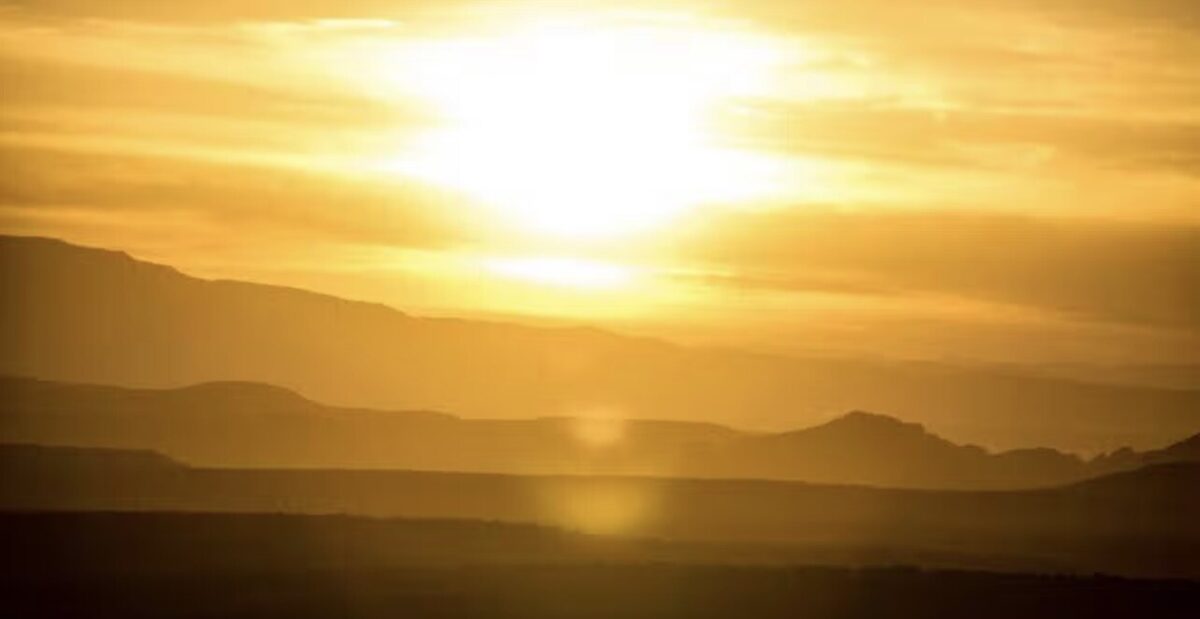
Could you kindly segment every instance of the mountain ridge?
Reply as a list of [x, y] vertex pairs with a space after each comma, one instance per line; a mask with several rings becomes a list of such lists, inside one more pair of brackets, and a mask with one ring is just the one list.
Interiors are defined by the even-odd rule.
[[221, 382], [171, 389], [134, 389], [96, 385], [80, 385], [14, 377], [0, 377], [0, 439], [4, 442], [154, 450], [197, 466], [268, 468], [336, 468], [471, 471], [519, 474], [655, 475], [680, 477], [755, 478], [899, 487], [985, 489], [1051, 486], [1156, 462], [1193, 459], [1189, 447], [1200, 438], [1193, 437], [1150, 452], [1125, 451], [1088, 460], [1047, 447], [991, 452], [978, 446], [956, 444], [915, 423], [857, 410], [815, 426], [777, 433], [750, 432], [707, 422], [554, 417], [519, 420], [472, 419], [438, 411], [387, 411], [326, 406], [283, 388], [249, 383]]
[[1106, 452], [1127, 444], [1145, 450], [1194, 429], [1200, 417], [1200, 392], [1092, 384], [947, 366], [785, 357], [762, 353], [691, 347], [584, 327], [539, 327], [465, 319], [417, 317], [386, 305], [348, 300], [300, 289], [225, 280], [204, 280], [112, 250], [91, 249], [40, 237], [0, 237], [0, 339], [8, 343], [0, 353], [0, 373], [67, 381], [143, 387], [171, 387], [220, 380], [260, 382], [286, 387], [323, 402], [364, 408], [446, 410], [472, 417], [513, 418], [575, 416], [605, 408], [624, 418], [699, 420], [763, 430], [807, 425], [848, 409], [876, 410], [935, 426], [953, 440], [1001, 449], [1039, 443], [1073, 451]]

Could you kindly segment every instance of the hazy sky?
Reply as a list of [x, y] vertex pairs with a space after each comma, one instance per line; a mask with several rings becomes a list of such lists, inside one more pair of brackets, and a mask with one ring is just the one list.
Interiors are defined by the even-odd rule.
[[281, 283], [386, 303], [418, 313], [594, 322], [682, 339], [811, 351], [937, 358], [1122, 362], [1200, 361], [1200, 11], [1193, 0], [1051, 0], [768, 2], [489, 2], [346, 0], [175, 3], [156, 0], [0, 2], [0, 230], [116, 248], [199, 275]]

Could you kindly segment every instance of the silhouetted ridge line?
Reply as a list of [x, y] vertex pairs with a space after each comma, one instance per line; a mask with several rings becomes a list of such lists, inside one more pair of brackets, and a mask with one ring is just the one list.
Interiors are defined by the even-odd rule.
[[875, 410], [931, 427], [950, 440], [999, 448], [1039, 445], [1095, 453], [1129, 445], [1144, 450], [1196, 431], [1200, 424], [1200, 392], [1103, 385], [936, 364], [793, 358], [728, 350], [692, 348], [583, 327], [543, 328], [474, 320], [418, 318], [383, 305], [346, 300], [299, 289], [223, 280], [203, 280], [106, 250], [86, 249], [47, 239], [0, 236], [0, 373], [76, 382], [146, 387], [168, 387], [216, 381], [264, 382], [290, 389], [319, 401], [375, 409], [442, 410], [476, 418], [572, 417], [602, 408], [619, 418], [705, 421], [761, 430], [810, 425], [838, 410]]
[[893, 435], [923, 436], [931, 434], [923, 424], [905, 421], [888, 415], [863, 411], [855, 410], [835, 418], [822, 425], [795, 432], [815, 431], [857, 433], [872, 435]]
[[183, 468], [182, 464], [158, 452], [146, 449], [127, 449], [8, 443], [0, 443], [0, 471], [4, 471], [6, 475], [28, 475], [39, 469], [59, 472], [66, 470], [111, 471], [116, 468], [132, 471], [141, 471], [168, 468]]
[[256, 403], [269, 402], [279, 406], [317, 407], [321, 406], [293, 390], [268, 384], [246, 381], [212, 381], [165, 391], [173, 392], [177, 396], [185, 398], [194, 397], [202, 399], [240, 399], [249, 400]]
[[1128, 450], [1089, 461], [1044, 447], [993, 453], [978, 447], [956, 444], [929, 432], [921, 425], [859, 410], [810, 428], [775, 434], [744, 432], [709, 423], [593, 418], [543, 418], [520, 420], [463, 419], [439, 412], [354, 409], [321, 405], [287, 389], [252, 383], [210, 383], [174, 389], [133, 389], [0, 377], [0, 440], [13, 442], [152, 449], [193, 465], [222, 467], [404, 469], [536, 474], [636, 475], [666, 477], [754, 478], [915, 488], [999, 489], [1052, 486], [1154, 462], [1193, 458], [1189, 440], [1156, 452], [1140, 453]]

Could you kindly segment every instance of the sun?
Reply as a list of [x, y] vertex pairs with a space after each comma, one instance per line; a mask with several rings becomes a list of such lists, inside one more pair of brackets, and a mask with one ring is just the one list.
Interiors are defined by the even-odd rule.
[[721, 145], [710, 120], [719, 106], [764, 89], [773, 56], [770, 46], [744, 33], [716, 32], [669, 23], [622, 23], [553, 20], [529, 24], [499, 34], [430, 41], [405, 50], [402, 64], [404, 85], [433, 108], [435, 125], [415, 136], [393, 163], [396, 171], [464, 193], [494, 211], [502, 221], [527, 231], [564, 238], [620, 236], [659, 227], [688, 209], [704, 203], [745, 199], [765, 190], [766, 176], [751, 156]]

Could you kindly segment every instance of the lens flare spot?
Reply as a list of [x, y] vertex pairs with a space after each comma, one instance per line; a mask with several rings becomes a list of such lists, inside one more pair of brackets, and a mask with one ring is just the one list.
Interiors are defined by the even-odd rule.
[[646, 488], [632, 481], [607, 479], [591, 480], [580, 479], [555, 489], [547, 495], [554, 523], [559, 525], [589, 533], [609, 535], [635, 533], [647, 525], [654, 512], [653, 494]]
[[576, 418], [572, 420], [572, 433], [576, 440], [588, 447], [597, 449], [613, 446], [621, 441], [625, 433], [625, 420], [611, 415], [595, 415]]

